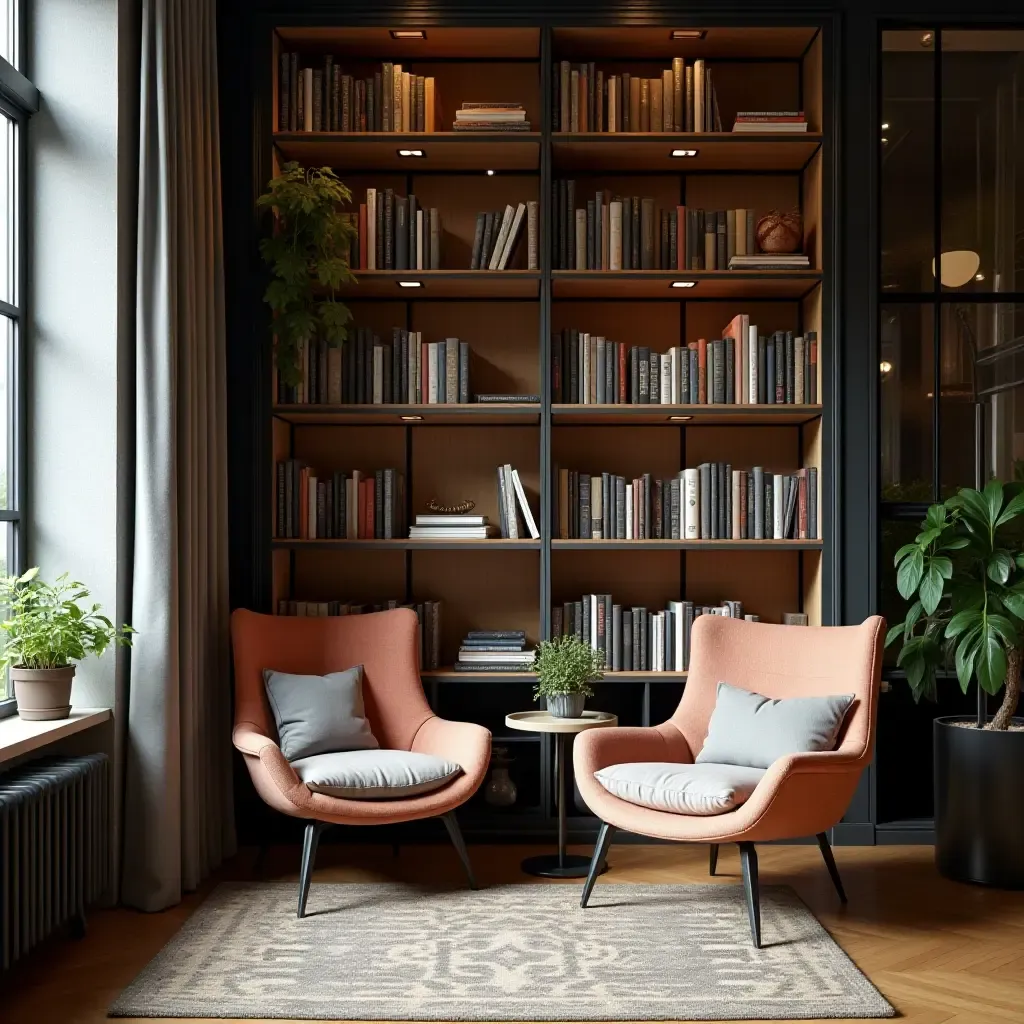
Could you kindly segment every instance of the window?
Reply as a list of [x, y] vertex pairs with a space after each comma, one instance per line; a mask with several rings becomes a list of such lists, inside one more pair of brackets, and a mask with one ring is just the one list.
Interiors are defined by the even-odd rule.
[[[20, 56], [21, 0], [0, 0], [0, 571], [6, 575], [22, 570], [24, 548], [22, 526], [24, 518], [24, 342], [22, 328], [24, 311], [23, 274], [25, 219], [24, 139], [29, 116], [38, 108], [38, 93], [22, 72]], [[15, 711], [6, 676], [0, 678], [0, 717]]]

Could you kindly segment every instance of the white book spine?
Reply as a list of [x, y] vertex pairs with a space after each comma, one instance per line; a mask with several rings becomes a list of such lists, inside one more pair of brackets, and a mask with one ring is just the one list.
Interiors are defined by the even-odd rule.
[[519, 203], [509, 230], [498, 267], [499, 270], [505, 270], [512, 253], [517, 237], [521, 230], [522, 223], [525, 216], [526, 208], [525, 203]]
[[516, 495], [519, 501], [524, 521], [532, 539], [539, 539], [540, 535], [531, 509], [527, 500], [518, 470], [512, 469], [512, 479]]
[[673, 658], [673, 663], [671, 667], [673, 671], [683, 671], [685, 639], [684, 608], [682, 601], [670, 601], [670, 607], [673, 617], [673, 642], [672, 646]]
[[427, 369], [428, 385], [428, 404], [437, 404], [439, 401], [439, 383], [437, 375], [437, 349], [438, 343], [428, 343], [428, 365]]
[[377, 196], [376, 189], [368, 188], [366, 192], [367, 218], [367, 270], [376, 270], [376, 202]]
[[625, 490], [625, 500], [626, 504], [625, 515], [625, 535], [626, 539], [634, 539], [633, 504], [633, 484], [627, 483]]
[[667, 354], [660, 355], [660, 371], [659, 382], [660, 388], [661, 404], [671, 404], [673, 400], [673, 379], [672, 375], [673, 361], [671, 355]]
[[416, 212], [416, 269], [420, 270], [424, 269], [424, 211], [419, 208]]
[[680, 404], [682, 400], [681, 395], [680, 372], [680, 348], [678, 346], [670, 348], [670, 391], [672, 404]]
[[731, 489], [732, 499], [731, 497], [732, 515], [731, 532], [732, 539], [737, 540], [741, 539], [741, 509], [740, 486], [741, 471], [732, 471]]
[[773, 478], [772, 508], [773, 522], [773, 539], [783, 539], [784, 509], [783, 495], [784, 495], [783, 478], [782, 474], [775, 474]]
[[589, 602], [590, 610], [590, 627], [589, 632], [591, 648], [595, 650], [598, 650], [598, 613], [597, 608], [598, 596], [591, 593]]
[[748, 334], [749, 392], [749, 404], [757, 404], [759, 383], [758, 360], [758, 329], [756, 325], [751, 325]]
[[587, 332], [580, 335], [581, 357], [579, 364], [582, 378], [582, 386], [583, 404], [592, 404], [590, 395], [591, 389], [591, 380], [590, 365], [591, 351], [590, 336]]
[[686, 468], [683, 473], [683, 487], [684, 491], [683, 512], [684, 539], [689, 540], [700, 539], [700, 479], [699, 470], [695, 468]]
[[490, 259], [488, 267], [489, 270], [495, 270], [499, 269], [501, 259], [512, 222], [514, 213], [511, 205], [507, 205], [505, 209], [497, 241]]
[[609, 244], [610, 248], [609, 261], [611, 270], [622, 270], [622, 201], [613, 201], [610, 205], [610, 235]]
[[611, 539], [604, 538], [603, 527], [604, 512], [603, 501], [602, 477], [591, 477], [590, 491], [591, 499], [591, 538], [596, 539]]
[[504, 490], [505, 498], [505, 506], [508, 528], [508, 539], [519, 539], [518, 522], [516, 512], [516, 498], [513, 488], [511, 465], [506, 463], [502, 468], [505, 486]]

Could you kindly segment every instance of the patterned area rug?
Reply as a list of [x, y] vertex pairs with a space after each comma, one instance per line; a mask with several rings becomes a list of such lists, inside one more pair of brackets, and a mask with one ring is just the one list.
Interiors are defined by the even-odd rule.
[[451, 1021], [610, 1021], [889, 1017], [895, 1012], [840, 949], [791, 889], [762, 888], [763, 950], [752, 948], [741, 886], [598, 884], [587, 911], [579, 908], [580, 885], [507, 885], [479, 891], [433, 891], [398, 885], [315, 884], [311, 890], [307, 919], [295, 918], [295, 883], [238, 883], [220, 886], [110, 1008], [110, 1016]]

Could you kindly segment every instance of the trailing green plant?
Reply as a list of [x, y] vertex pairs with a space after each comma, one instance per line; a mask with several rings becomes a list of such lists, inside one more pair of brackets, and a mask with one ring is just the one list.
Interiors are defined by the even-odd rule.
[[974, 678], [988, 695], [1005, 690], [1001, 707], [987, 728], [1008, 729], [1019, 702], [1024, 622], [1024, 556], [1018, 543], [1020, 518], [1024, 513], [1024, 491], [1019, 484], [993, 480], [981, 491], [965, 487], [944, 503], [931, 506], [914, 541], [903, 546], [895, 553], [896, 581], [900, 596], [911, 602], [904, 621], [890, 628], [885, 644], [902, 641], [897, 664], [904, 669], [915, 700], [936, 698], [936, 670], [951, 663], [965, 694]]
[[534, 698], [573, 694], [594, 695], [590, 684], [603, 678], [604, 654], [592, 648], [580, 638], [574, 635], [567, 635], [540, 642], [535, 653], [534, 666], [538, 679], [534, 692]]
[[348, 263], [349, 245], [356, 236], [356, 228], [340, 208], [351, 200], [351, 192], [329, 167], [304, 169], [296, 162], [289, 162], [268, 184], [268, 190], [256, 200], [258, 207], [276, 214], [273, 232], [260, 241], [260, 253], [274, 275], [263, 297], [275, 315], [271, 327], [275, 337], [275, 359], [280, 377], [290, 386], [301, 382], [300, 352], [303, 341], [319, 338], [336, 347], [346, 339], [352, 312], [335, 297], [338, 287], [355, 280]]
[[82, 583], [71, 580], [66, 572], [49, 585], [39, 578], [39, 569], [35, 566], [20, 576], [0, 578], [0, 602], [6, 615], [0, 626], [3, 631], [3, 649], [0, 653], [0, 670], [15, 667], [34, 669], [50, 669], [66, 667], [91, 655], [100, 655], [111, 645], [131, 646], [134, 630], [128, 625], [115, 627], [109, 619], [100, 613], [100, 605], [94, 603], [87, 607], [79, 605], [91, 595]]

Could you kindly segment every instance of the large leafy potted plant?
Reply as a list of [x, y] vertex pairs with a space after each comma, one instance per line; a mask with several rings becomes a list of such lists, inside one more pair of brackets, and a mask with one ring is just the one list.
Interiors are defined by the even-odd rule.
[[95, 603], [84, 607], [80, 604], [90, 596], [88, 589], [64, 573], [51, 585], [39, 579], [39, 568], [31, 568], [21, 576], [0, 579], [0, 599], [6, 618], [1, 622], [3, 647], [0, 657], [0, 671], [8, 670], [13, 684], [20, 718], [31, 721], [58, 720], [69, 716], [72, 681], [76, 662], [90, 655], [100, 656], [110, 645], [131, 645], [131, 626], [115, 627]]
[[1024, 719], [1015, 718], [1021, 685], [1022, 645], [1024, 641], [1024, 557], [1020, 543], [1024, 498], [1020, 485], [992, 481], [983, 491], [964, 489], [944, 503], [931, 506], [915, 540], [896, 552], [897, 587], [902, 597], [911, 602], [904, 621], [890, 629], [886, 644], [901, 643], [898, 664], [904, 669], [915, 700], [936, 698], [936, 670], [951, 663], [965, 694], [973, 682], [989, 695], [1003, 694], [1001, 706], [991, 719], [980, 702], [977, 719], [938, 717], [934, 723], [936, 863], [943, 874], [954, 879], [1011, 888], [1024, 888], [1024, 817], [1019, 810], [1021, 781], [1024, 777]]
[[292, 386], [301, 382], [300, 352], [304, 342], [318, 338], [339, 347], [347, 337], [351, 311], [337, 299], [337, 289], [344, 283], [354, 281], [348, 258], [349, 248], [356, 235], [356, 228], [341, 208], [351, 200], [351, 193], [329, 167], [306, 169], [291, 161], [269, 182], [267, 191], [259, 197], [256, 205], [275, 214], [274, 230], [260, 242], [260, 253], [274, 275], [263, 297], [275, 315], [271, 327], [275, 337], [275, 361], [282, 381]]
[[547, 709], [552, 716], [560, 718], [582, 718], [586, 697], [594, 695], [590, 684], [603, 678], [604, 654], [591, 647], [576, 635], [567, 635], [541, 642], [536, 650], [534, 667], [538, 677], [534, 695], [536, 699], [545, 698]]

